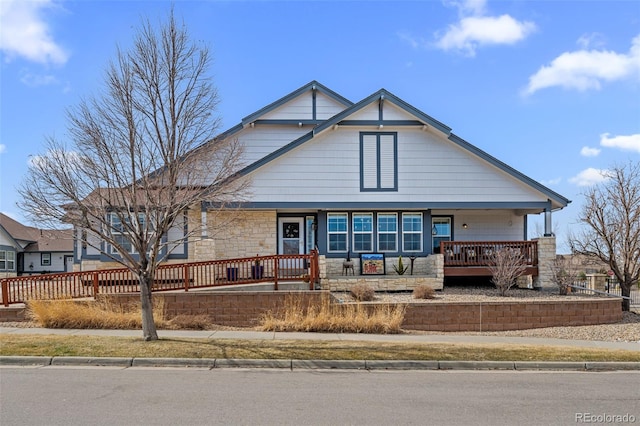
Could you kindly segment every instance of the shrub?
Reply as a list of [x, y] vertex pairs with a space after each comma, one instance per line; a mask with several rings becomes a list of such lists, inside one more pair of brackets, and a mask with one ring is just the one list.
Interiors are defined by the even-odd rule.
[[507, 291], [516, 284], [517, 279], [526, 269], [526, 262], [522, 253], [516, 249], [505, 247], [494, 252], [489, 267], [492, 274], [492, 281], [499, 291], [501, 296], [505, 296]]
[[375, 294], [373, 288], [368, 285], [364, 284], [356, 284], [350, 289], [350, 293], [355, 300], [360, 301], [373, 301]]
[[558, 286], [560, 296], [561, 295], [567, 295], [569, 291], [570, 286], [574, 284], [580, 278], [579, 264], [575, 262], [573, 257], [566, 257], [558, 255], [550, 265], [551, 281]]
[[420, 285], [413, 289], [413, 298], [416, 299], [434, 299], [435, 297], [435, 290], [431, 287], [427, 285]]
[[349, 304], [337, 304], [331, 302], [330, 296], [323, 297], [321, 305], [304, 305], [299, 297], [291, 296], [286, 299], [283, 310], [275, 314], [270, 312], [262, 316], [259, 327], [264, 331], [293, 331], [316, 332], [367, 333], [387, 334], [392, 333], [400, 333], [406, 309], [405, 305], [391, 305], [387, 304], [373, 305], [363, 305], [359, 303]]

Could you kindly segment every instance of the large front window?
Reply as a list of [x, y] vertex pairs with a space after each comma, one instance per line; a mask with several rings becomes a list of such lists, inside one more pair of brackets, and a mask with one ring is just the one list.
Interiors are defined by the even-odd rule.
[[353, 225], [353, 250], [356, 252], [369, 252], [373, 250], [373, 213], [353, 213], [352, 217]]
[[384, 211], [380, 212], [341, 212], [327, 213], [327, 253], [369, 253], [373, 252], [386, 253], [408, 254], [415, 255], [425, 252], [424, 241], [425, 232], [429, 232], [427, 226], [423, 223], [424, 213], [420, 212]]
[[348, 227], [348, 217], [347, 213], [329, 213], [327, 217], [328, 247], [328, 252], [346, 252], [348, 249], [347, 245]]

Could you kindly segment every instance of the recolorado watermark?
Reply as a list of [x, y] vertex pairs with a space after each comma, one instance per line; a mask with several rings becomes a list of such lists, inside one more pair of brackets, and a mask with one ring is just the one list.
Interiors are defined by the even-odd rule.
[[613, 424], [623, 424], [627, 423], [630, 424], [636, 423], [636, 416], [628, 413], [626, 414], [613, 414], [601, 413], [597, 414], [593, 413], [575, 413], [575, 423]]

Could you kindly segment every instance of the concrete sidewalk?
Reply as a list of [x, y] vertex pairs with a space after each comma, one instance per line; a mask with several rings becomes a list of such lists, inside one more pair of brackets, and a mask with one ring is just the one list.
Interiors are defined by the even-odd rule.
[[[496, 344], [538, 345], [627, 350], [640, 351], [640, 342], [615, 342], [523, 337], [484, 335], [440, 334], [369, 334], [333, 333], [277, 332], [266, 332], [247, 330], [213, 330], [209, 331], [189, 330], [158, 330], [159, 338], [191, 338], [214, 339], [277, 340], [313, 340], [336, 341], [359, 341], [380, 342], [413, 343]], [[23, 328], [0, 327], [0, 334], [33, 334], [110, 336], [133, 337], [142, 337], [141, 330], [68, 329]]]

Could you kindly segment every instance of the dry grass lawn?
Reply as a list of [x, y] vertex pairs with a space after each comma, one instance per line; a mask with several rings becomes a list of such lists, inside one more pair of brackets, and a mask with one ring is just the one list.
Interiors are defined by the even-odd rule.
[[419, 360], [522, 361], [615, 361], [640, 362], [640, 351], [605, 350], [586, 348], [492, 344], [420, 344], [349, 341], [251, 340], [221, 339], [163, 339], [152, 342], [145, 342], [137, 338], [97, 336], [75, 336], [0, 334], [0, 355], [41, 356], [139, 357], [180, 358], [257, 359], [384, 360]]

